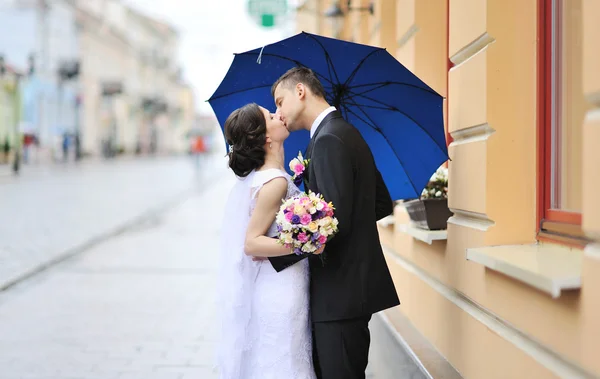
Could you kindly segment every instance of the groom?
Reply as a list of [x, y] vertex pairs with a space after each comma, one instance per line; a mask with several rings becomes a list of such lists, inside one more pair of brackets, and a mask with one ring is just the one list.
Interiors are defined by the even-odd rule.
[[[274, 83], [272, 90], [278, 112], [289, 131], [309, 130], [311, 139], [304, 158], [310, 159], [304, 178], [306, 189], [323, 195], [326, 201], [331, 201], [336, 209], [335, 215], [339, 222], [339, 232], [326, 246], [323, 257], [310, 256], [311, 284], [310, 288], [315, 369], [319, 379], [352, 379], [365, 378], [370, 340], [368, 324], [373, 313], [398, 305], [399, 300], [380, 245], [376, 221], [392, 213], [393, 203], [381, 176], [375, 165], [373, 155], [358, 130], [344, 120], [340, 112], [327, 103], [323, 86], [313, 71], [304, 67], [297, 67], [289, 70]], [[271, 259], [272, 266], [279, 271], [301, 258], [284, 257]]]

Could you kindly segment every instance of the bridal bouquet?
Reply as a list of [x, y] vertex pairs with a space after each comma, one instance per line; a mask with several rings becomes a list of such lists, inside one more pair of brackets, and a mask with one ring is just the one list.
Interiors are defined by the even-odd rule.
[[335, 234], [338, 230], [338, 221], [334, 216], [334, 207], [332, 203], [327, 203], [321, 195], [309, 191], [309, 195], [304, 193], [284, 201], [276, 217], [276, 221], [279, 234], [278, 241], [281, 244], [293, 250], [295, 254], [300, 255], [307, 253], [313, 254]]

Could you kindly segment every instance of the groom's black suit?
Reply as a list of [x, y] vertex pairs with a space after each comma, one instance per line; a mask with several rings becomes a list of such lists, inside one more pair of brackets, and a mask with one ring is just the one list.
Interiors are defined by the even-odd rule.
[[[336, 209], [335, 214], [339, 222], [339, 232], [326, 246], [322, 261], [319, 256], [309, 256], [311, 281], [311, 314], [313, 325], [316, 370], [319, 378], [328, 379], [343, 379], [364, 378], [370, 341], [368, 323], [373, 313], [398, 305], [399, 301], [381, 248], [376, 221], [392, 213], [393, 203], [381, 176], [375, 165], [373, 155], [358, 130], [344, 120], [337, 110], [326, 116], [317, 129], [309, 144], [304, 158], [310, 159], [304, 188], [323, 195], [326, 200], [333, 202]], [[271, 259], [272, 266], [279, 271], [302, 258], [288, 256]]]

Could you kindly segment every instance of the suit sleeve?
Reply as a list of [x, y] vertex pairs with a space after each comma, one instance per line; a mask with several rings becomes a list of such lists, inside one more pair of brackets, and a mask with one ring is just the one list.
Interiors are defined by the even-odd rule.
[[302, 260], [303, 259], [308, 257], [308, 254], [301, 255], [292, 254], [288, 255], [275, 257], [270, 257], [269, 260], [272, 266], [276, 272], [280, 272], [286, 268]]
[[335, 216], [339, 221], [338, 227], [339, 231], [330, 243], [338, 239], [344, 239], [349, 233], [352, 228], [353, 196], [354, 188], [354, 172], [351, 153], [343, 141], [333, 134], [325, 134], [315, 141], [310, 164], [312, 166], [318, 189], [326, 201], [332, 202], [335, 209]]
[[393, 213], [393, 202], [390, 195], [386, 185], [379, 170], [375, 169], [376, 171], [376, 220], [379, 220]]

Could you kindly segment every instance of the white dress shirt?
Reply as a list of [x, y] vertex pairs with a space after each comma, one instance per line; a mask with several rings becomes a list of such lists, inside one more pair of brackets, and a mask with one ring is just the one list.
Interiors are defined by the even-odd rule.
[[311, 127], [310, 132], [310, 137], [312, 138], [318, 127], [324, 119], [328, 114], [334, 111], [336, 111], [336, 109], [334, 106], [330, 106], [330, 107], [324, 110], [314, 121]]

